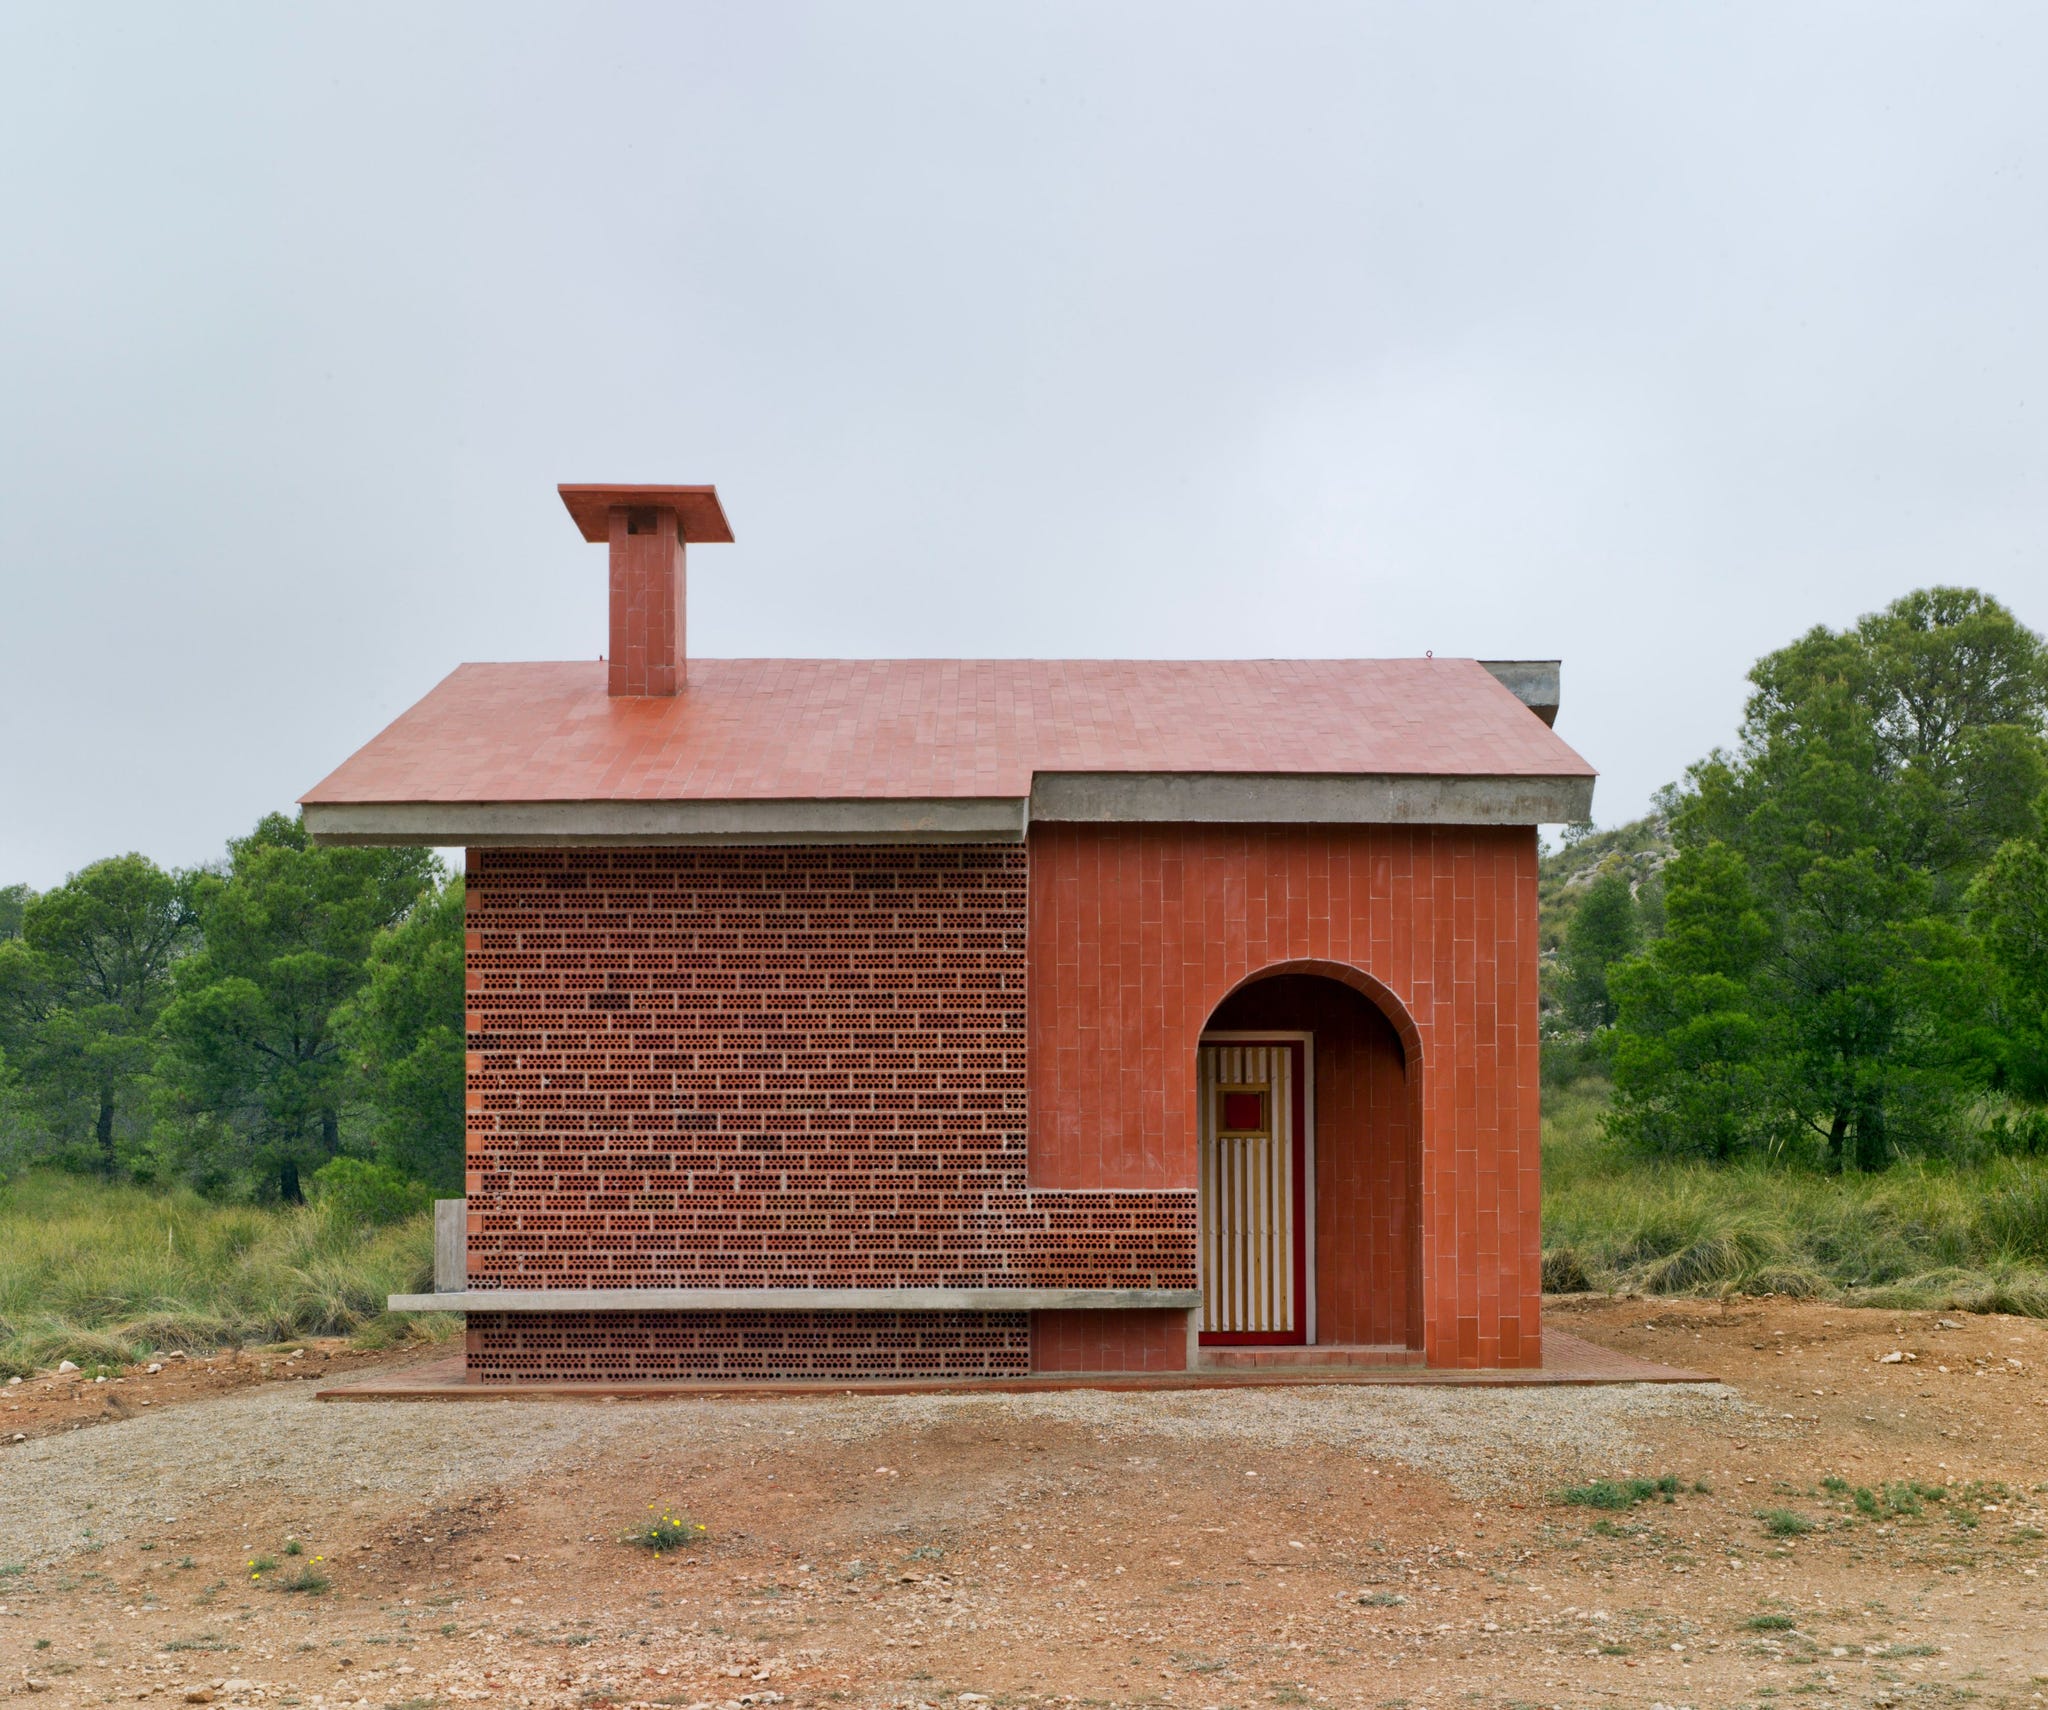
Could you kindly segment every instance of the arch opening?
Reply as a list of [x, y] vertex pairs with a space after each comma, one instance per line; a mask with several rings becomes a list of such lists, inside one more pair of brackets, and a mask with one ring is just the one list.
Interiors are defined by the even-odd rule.
[[[1209, 1016], [1196, 1069], [1204, 1159], [1201, 1177], [1204, 1289], [1228, 1277], [1241, 1214], [1228, 1163], [1229, 1128], [1217, 1069], [1258, 1060], [1221, 1054], [1233, 1048], [1288, 1045], [1294, 1055], [1275, 1070], [1302, 1076], [1298, 1222], [1291, 1231], [1303, 1280], [1293, 1335], [1263, 1339], [1363, 1348], [1420, 1349], [1423, 1345], [1421, 1241], [1421, 1054], [1415, 1025], [1391, 994], [1359, 970], [1324, 964], [1291, 964], [1263, 970], [1226, 994]], [[1235, 1323], [1242, 1309], [1220, 1307], [1211, 1295], [1200, 1341], [1209, 1347], [1259, 1339], [1216, 1327]]]

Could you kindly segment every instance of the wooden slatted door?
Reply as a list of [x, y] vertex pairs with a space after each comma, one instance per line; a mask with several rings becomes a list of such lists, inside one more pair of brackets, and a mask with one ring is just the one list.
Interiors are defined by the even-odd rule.
[[1306, 1342], [1306, 1204], [1303, 1138], [1303, 1047], [1298, 1041], [1205, 1043], [1199, 1048], [1200, 1278], [1203, 1294], [1202, 1342], [1216, 1345], [1280, 1345]]

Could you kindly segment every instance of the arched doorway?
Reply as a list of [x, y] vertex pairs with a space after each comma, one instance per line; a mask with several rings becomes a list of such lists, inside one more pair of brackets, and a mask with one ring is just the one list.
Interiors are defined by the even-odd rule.
[[1419, 1064], [1412, 1024], [1356, 970], [1297, 965], [1257, 975], [1222, 999], [1203, 1030], [1197, 1067], [1202, 1312], [1198, 1338], [1204, 1347], [1313, 1345], [1406, 1350], [1422, 1347]]

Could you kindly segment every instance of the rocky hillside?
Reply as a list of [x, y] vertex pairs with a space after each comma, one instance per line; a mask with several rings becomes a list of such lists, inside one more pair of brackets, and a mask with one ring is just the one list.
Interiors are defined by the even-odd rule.
[[1673, 853], [1668, 820], [1660, 814], [1654, 814], [1607, 830], [1593, 831], [1576, 837], [1569, 832], [1561, 846], [1546, 849], [1539, 863], [1539, 899], [1542, 948], [1546, 959], [1555, 954], [1579, 896], [1601, 872], [1618, 867], [1630, 874], [1640, 898], [1645, 884], [1655, 891], [1655, 880]]

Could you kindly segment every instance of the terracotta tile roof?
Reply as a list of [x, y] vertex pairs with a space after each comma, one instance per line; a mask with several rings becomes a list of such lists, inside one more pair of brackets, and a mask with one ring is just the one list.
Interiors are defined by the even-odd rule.
[[1028, 797], [1034, 772], [1591, 777], [1592, 768], [1477, 662], [1463, 659], [1314, 661], [692, 660], [687, 690], [672, 698], [609, 698], [602, 662], [465, 664], [307, 794], [308, 804]]

